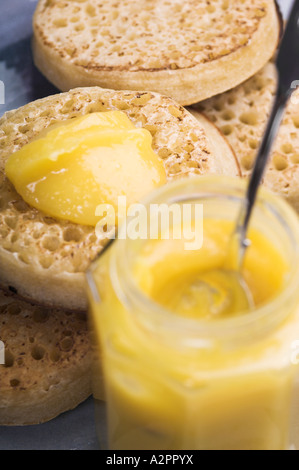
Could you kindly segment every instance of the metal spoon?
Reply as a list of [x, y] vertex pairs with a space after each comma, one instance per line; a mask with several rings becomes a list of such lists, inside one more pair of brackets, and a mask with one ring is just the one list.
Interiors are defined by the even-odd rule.
[[[291, 95], [299, 84], [299, 0], [294, 0], [293, 5], [289, 19], [279, 51], [276, 63], [278, 74], [278, 83], [276, 95], [273, 107], [263, 139], [257, 156], [255, 164], [249, 183], [246, 195], [238, 217], [234, 234], [229, 248], [233, 254], [233, 266], [229, 257], [224, 268], [208, 273], [222, 276], [224, 274], [231, 279], [232, 285], [238, 285], [245, 298], [244, 307], [246, 303], [249, 310], [253, 305], [253, 301], [249, 292], [240, 274], [246, 249], [250, 243], [246, 238], [249, 224], [259, 188], [261, 184], [269, 158], [270, 153], [280, 125], [286, 105]], [[206, 290], [211, 293], [211, 309], [216, 301], [219, 290], [208, 283], [199, 275], [194, 284], [195, 287], [205, 286]], [[88, 278], [90, 286], [96, 299], [100, 301], [98, 293], [93, 281], [91, 273], [89, 273]], [[234, 293], [227, 291], [228, 300], [233, 300]], [[105, 251], [112, 245], [113, 239], [106, 246]]]
[[239, 268], [241, 267], [246, 249], [249, 243], [246, 237], [250, 220], [257, 196], [260, 185], [262, 181], [269, 158], [270, 153], [281, 123], [286, 105], [291, 95], [299, 85], [299, 0], [294, 0], [291, 12], [281, 44], [277, 58], [276, 65], [278, 73], [278, 83], [276, 95], [272, 111], [267, 126], [261, 145], [259, 149], [255, 164], [249, 183], [246, 196], [239, 215], [236, 228], [236, 235], [238, 236], [239, 248]]
[[[261, 145], [259, 149], [254, 168], [250, 179], [245, 197], [237, 220], [236, 227], [229, 244], [228, 250], [228, 255], [224, 265], [221, 269], [217, 269], [209, 274], [217, 276], [224, 275], [231, 280], [231, 286], [236, 285], [235, 291], [232, 289], [227, 291], [227, 297], [233, 299], [235, 295], [243, 292], [245, 300], [244, 303], [244, 310], [251, 309], [254, 305], [251, 295], [244, 282], [241, 274], [245, 252], [250, 243], [247, 239], [247, 233], [252, 213], [257, 197], [258, 191], [262, 181], [269, 158], [273, 144], [277, 135], [283, 116], [286, 105], [291, 95], [299, 84], [299, 0], [295, 0], [293, 4], [288, 23], [281, 44], [277, 58], [276, 65], [278, 73], [278, 82], [275, 100]], [[211, 294], [211, 306], [219, 294], [218, 290], [209, 285], [205, 284], [207, 289]], [[195, 282], [203, 284], [203, 280], [200, 278]]]

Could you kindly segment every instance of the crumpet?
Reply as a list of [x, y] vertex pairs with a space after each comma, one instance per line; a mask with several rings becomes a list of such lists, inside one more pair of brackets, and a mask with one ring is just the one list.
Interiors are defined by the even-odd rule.
[[105, 88], [155, 91], [169, 96], [184, 105], [190, 105], [232, 88], [249, 78], [262, 68], [273, 55], [278, 44], [282, 21], [274, 0], [216, 0], [212, 2], [204, 0], [122, 0], [84, 0], [78, 1], [40, 0], [35, 13], [33, 23], [34, 34], [33, 49], [35, 64], [50, 81], [62, 91], [77, 87], [98, 85]]
[[[242, 169], [242, 174], [248, 177], [251, 173], [255, 159], [270, 113], [276, 90], [277, 78], [275, 65], [270, 61], [260, 72], [243, 84], [228, 92], [200, 103], [197, 108], [213, 121], [225, 135], [235, 152]], [[298, 110], [299, 98], [299, 89], [294, 92], [288, 104], [264, 179], [265, 186], [284, 197], [299, 213], [299, 114]]]
[[201, 124], [188, 111], [169, 98], [155, 93], [105, 90], [95, 87], [74, 90], [67, 93], [51, 96], [29, 104], [15, 111], [8, 112], [0, 121], [0, 186], [1, 190], [0, 203], [0, 285], [26, 299], [51, 307], [57, 307], [63, 309], [87, 311], [87, 303], [84, 274], [91, 262], [101, 251], [106, 241], [97, 239], [94, 227], [77, 225], [66, 221], [56, 220], [27, 205], [17, 193], [5, 174], [4, 167], [9, 156], [36, 137], [51, 124], [90, 113], [111, 110], [119, 110], [124, 111], [135, 126], [148, 129], [153, 137], [153, 149], [162, 160], [165, 168], [168, 182], [175, 178], [204, 174], [223, 174], [233, 176], [240, 176], [239, 166], [231, 149], [223, 137], [216, 131], [218, 141], [215, 140], [215, 128], [209, 121], [203, 118]]
[[92, 354], [86, 316], [81, 314], [52, 309], [47, 309], [22, 301], [15, 296], [6, 294], [0, 291], [0, 338], [5, 346], [5, 365], [0, 365], [0, 425], [11, 425], [16, 426], [38, 424], [48, 421], [62, 413], [74, 408], [90, 396], [92, 392], [91, 381]]

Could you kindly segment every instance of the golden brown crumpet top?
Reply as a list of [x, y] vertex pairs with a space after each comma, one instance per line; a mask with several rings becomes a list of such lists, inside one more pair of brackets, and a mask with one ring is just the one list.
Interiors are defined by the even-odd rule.
[[33, 48], [36, 65], [49, 80], [63, 91], [80, 86], [98, 86], [116, 89], [151, 90], [170, 96], [185, 105], [192, 104], [232, 88], [256, 73], [272, 56], [277, 46], [281, 28], [281, 18], [273, 0], [138, 0], [40, 0], [33, 20], [34, 36]]
[[[271, 109], [276, 89], [277, 77], [274, 64], [269, 62], [260, 72], [240, 86], [224, 94], [210, 99], [200, 104], [198, 108], [206, 114], [219, 128], [226, 136], [235, 152], [245, 176], [251, 174], [254, 162]], [[269, 188], [287, 199], [298, 212], [299, 210], [299, 90], [296, 90], [289, 101], [279, 133], [273, 149], [272, 156], [263, 183]]]

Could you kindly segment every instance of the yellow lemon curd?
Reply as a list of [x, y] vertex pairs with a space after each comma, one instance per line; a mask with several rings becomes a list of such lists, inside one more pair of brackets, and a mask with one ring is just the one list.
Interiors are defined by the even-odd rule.
[[55, 218], [68, 220], [83, 225], [95, 226], [100, 218], [96, 215], [97, 207], [101, 204], [109, 205], [118, 210], [118, 196], [126, 196], [128, 205], [137, 202], [150, 191], [166, 182], [166, 176], [163, 164], [152, 148], [152, 135], [145, 129], [137, 129], [125, 114], [119, 110], [100, 113], [94, 113], [54, 124], [41, 133], [37, 138], [10, 156], [5, 167], [6, 175], [13, 184], [16, 190], [28, 204]]
[[[275, 329], [273, 335], [258, 337], [265, 327], [265, 318], [258, 320], [247, 329], [221, 337], [227, 326], [225, 322], [242, 318], [246, 322], [257, 308], [274, 299], [283, 289], [289, 273], [289, 265], [275, 245], [256, 229], [249, 233], [251, 244], [246, 253], [241, 277], [224, 267], [230, 262], [228, 248], [234, 224], [227, 220], [204, 219], [204, 246], [196, 252], [184, 250], [184, 240], [147, 240], [137, 253], [131, 268], [133, 287], [138, 293], [135, 303], [128, 291], [122, 288], [122, 283], [127, 274], [117, 278], [117, 265], [120, 256], [112, 246], [98, 262], [92, 274], [100, 299], [90, 294], [91, 310], [91, 323], [98, 342], [105, 383], [104, 392], [97, 381], [102, 372], [95, 370], [95, 398], [99, 400], [106, 396], [108, 411], [109, 449], [163, 449], [167, 450], [200, 449], [284, 449], [288, 446], [290, 405], [294, 368], [289, 366], [289, 354], [292, 338], [297, 332], [293, 317]], [[187, 318], [189, 339], [184, 342], [182, 338], [186, 338], [185, 319]], [[217, 335], [205, 333], [216, 327]]]
[[[233, 230], [233, 226], [230, 222], [210, 220], [205, 220], [204, 227], [204, 242], [202, 248], [196, 251], [185, 251], [184, 246], [185, 240], [152, 240], [145, 245], [136, 262], [134, 275], [141, 289], [147, 296], [166, 308], [179, 315], [195, 319], [214, 320], [232, 317], [247, 313], [254, 306], [258, 307], [279, 292], [283, 284], [287, 270], [287, 265], [275, 248], [268, 243], [262, 235], [257, 232], [252, 233], [252, 247], [245, 259], [241, 274], [236, 270], [235, 250], [228, 249], [239, 242], [229, 237]], [[277, 266], [277, 270], [273, 270], [272, 264]], [[263, 265], [261, 270], [261, 261]]]

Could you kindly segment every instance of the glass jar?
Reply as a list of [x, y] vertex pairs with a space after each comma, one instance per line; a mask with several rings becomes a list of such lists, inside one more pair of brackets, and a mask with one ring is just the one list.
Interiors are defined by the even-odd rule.
[[[251, 221], [251, 229], [262, 235], [284, 260], [286, 270], [282, 278], [282, 285], [272, 297], [246, 314], [211, 321], [180, 316], [155, 300], [140, 287], [136, 265], [146, 251], [150, 239], [124, 236], [111, 243], [94, 263], [88, 274], [91, 325], [96, 346], [95, 384], [94, 393], [97, 408], [101, 415], [97, 423], [101, 429], [100, 440], [103, 448], [114, 450], [227, 450], [282, 450], [290, 447], [290, 420], [295, 379], [298, 367], [294, 355], [294, 345], [299, 339], [299, 220], [296, 214], [282, 199], [262, 189]], [[245, 191], [245, 182], [238, 179], [212, 176], [179, 180], [158, 190], [145, 203], [148, 215], [153, 204], [176, 204], [181, 207], [187, 203], [203, 206], [203, 241], [207, 235], [204, 227], [212, 221], [220, 226], [219, 234], [227, 222], [234, 227]], [[279, 275], [277, 259], [262, 253], [252, 261], [257, 283], [266, 285], [269, 275]], [[202, 246], [195, 251], [182, 252], [176, 262], [168, 257], [168, 265], [160, 267], [161, 281], [167, 269], [179, 272], [185, 255], [188, 263], [201, 261]], [[230, 234], [225, 232], [213, 242], [227, 246]], [[103, 417], [104, 408], [107, 413], [107, 435], [103, 434]], [[168, 249], [168, 241], [164, 240], [162, 249]]]

